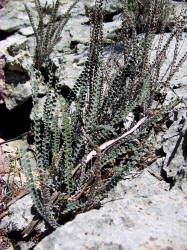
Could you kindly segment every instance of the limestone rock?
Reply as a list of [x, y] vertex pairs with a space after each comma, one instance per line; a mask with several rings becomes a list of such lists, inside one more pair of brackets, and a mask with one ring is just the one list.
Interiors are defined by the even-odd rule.
[[[28, 69], [30, 64], [31, 65], [32, 64], [32, 60], [28, 53], [25, 51], [17, 49], [16, 52], [17, 54], [13, 56], [6, 54], [5, 55], [6, 62], [4, 66], [4, 73], [5, 75], [3, 83], [5, 94], [4, 101], [6, 105], [7, 109], [12, 110], [14, 109], [25, 102], [31, 97], [32, 93], [30, 78], [28, 74]], [[39, 94], [43, 96], [46, 92], [46, 86], [40, 86], [39, 89]], [[14, 43], [12, 43], [12, 47], [14, 47]]]
[[[30, 195], [26, 195], [21, 199], [17, 201], [12, 205], [8, 208], [9, 215], [5, 216], [1, 221], [0, 225], [0, 229], [5, 229], [6, 227], [6, 232], [8, 233], [13, 232], [17, 232], [21, 233], [32, 220], [34, 217], [33, 210], [31, 209], [33, 205], [32, 199], [31, 199]], [[22, 241], [20, 242], [19, 243], [20, 249], [24, 250], [34, 246], [34, 242], [30, 241]], [[37, 226], [37, 229], [41, 230], [42, 232], [45, 231], [45, 227], [44, 223], [42, 223]]]
[[34, 34], [34, 32], [31, 26], [27, 27], [24, 27], [19, 30], [19, 34], [20, 33], [25, 36], [29, 36]]
[[18, 82], [17, 86], [13, 89], [12, 94], [10, 91], [9, 97], [5, 99], [5, 101], [7, 109], [12, 110], [18, 106], [22, 104], [30, 98], [32, 94], [31, 85], [30, 87], [30, 82], [28, 82], [24, 84], [19, 84]]
[[66, 26], [65, 30], [69, 30], [71, 38], [72, 41], [74, 42], [86, 44], [86, 43], [88, 44], [89, 43], [90, 31], [90, 27], [88, 25], [84, 25], [84, 23], [88, 22], [90, 20], [86, 17], [77, 16], [69, 20]]
[[0, 25], [0, 30], [10, 33], [11, 32], [19, 30], [22, 27], [29, 24], [29, 20], [27, 15], [25, 11], [24, 4], [23, 6], [24, 1], [18, 1], [14, 0], [16, 1], [6, 1], [5, 5], [4, 3], [4, 8], [0, 9], [1, 22]]
[[[126, 250], [135, 249], [177, 249], [185, 250], [187, 245], [186, 235], [187, 233], [187, 212], [185, 208], [187, 204], [184, 193], [178, 190], [169, 191], [169, 186], [163, 181], [159, 181], [145, 171], [138, 177], [133, 179], [120, 182], [109, 197], [108, 201], [104, 202], [103, 207], [98, 210], [93, 210], [86, 213], [78, 215], [74, 220], [62, 226], [50, 235], [41, 241], [35, 248], [37, 250], [49, 249], [53, 250], [60, 249], [68, 250], [73, 249], [79, 250], [94, 249], [122, 249]], [[109, 201], [111, 199], [114, 201]]]
[[27, 39], [23, 36], [19, 34], [14, 34], [16, 35], [13, 35], [4, 40], [0, 41], [0, 45], [1, 51], [3, 54], [7, 54], [11, 56], [13, 56], [17, 55], [20, 50], [25, 50], [26, 48], [26, 43]]
[[28, 224], [32, 220], [33, 216], [31, 213], [32, 200], [30, 196], [28, 195], [17, 201], [11, 206], [9, 208], [9, 216], [6, 216], [2, 219], [0, 227], [2, 228], [6, 228], [8, 232], [15, 231], [20, 231], [24, 229]]
[[[186, 139], [187, 125], [187, 112], [186, 108], [187, 102], [187, 87], [184, 83], [184, 85], [176, 89], [172, 90], [168, 90], [168, 93], [166, 97], [165, 103], [167, 104], [172, 98], [174, 99], [179, 98], [183, 100], [179, 105], [178, 104], [170, 117], [172, 123], [168, 130], [165, 132], [161, 141], [161, 142], [163, 146], [163, 150], [166, 154], [166, 157], [163, 164], [164, 164], [164, 169], [167, 173], [167, 177], [171, 177], [175, 178], [181, 171], [185, 173], [186, 171], [187, 173], [187, 167], [186, 169], [187, 163], [187, 148], [186, 144], [187, 138]], [[184, 180], [185, 178], [185, 174], [184, 175]], [[184, 78], [181, 78], [184, 80], [185, 76]], [[177, 176], [176, 179], [178, 179]]]

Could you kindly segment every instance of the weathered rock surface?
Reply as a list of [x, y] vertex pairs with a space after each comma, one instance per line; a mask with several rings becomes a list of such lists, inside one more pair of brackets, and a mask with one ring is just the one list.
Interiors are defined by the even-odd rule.
[[[91, 249], [129, 249], [176, 249], [185, 250], [187, 246], [187, 241], [186, 237], [187, 231], [187, 211], [185, 207], [187, 206], [187, 196], [181, 191], [177, 189], [169, 191], [169, 184], [158, 180], [145, 171], [140, 176], [129, 180], [121, 181], [111, 194], [100, 210], [93, 210], [86, 213], [78, 215], [73, 221], [66, 224], [58, 229], [53, 233], [38, 244], [35, 248], [37, 250], [49, 249], [53, 250], [62, 249], [66, 250], [74, 249], [78, 250]], [[113, 201], [108, 201], [113, 198]]]
[[[20, 37], [22, 38], [22, 36], [16, 36], [14, 43], [12, 40], [11, 44], [7, 44], [6, 50], [10, 51], [15, 54], [13, 55], [15, 56], [8, 55], [12, 53], [10, 53], [5, 56], [6, 61], [4, 65], [4, 79], [1, 80], [1, 84], [4, 92], [5, 93], [4, 98], [3, 98], [6, 105], [7, 109], [12, 110], [20, 105], [26, 101], [31, 97], [32, 93], [32, 91], [30, 79], [28, 73], [29, 64], [30, 65], [32, 64], [32, 60], [33, 59], [29, 58], [28, 53], [23, 51], [23, 44], [21, 39], [20, 41]], [[39, 88], [40, 95], [45, 95], [47, 87], [45, 86], [40, 85]]]
[[[173, 112], [173, 116], [171, 118], [172, 124], [169, 128], [165, 133], [162, 140], [163, 150], [166, 154], [166, 157], [163, 164], [164, 164], [164, 168], [163, 168], [166, 172], [167, 173], [167, 177], [174, 177], [179, 172], [183, 171], [187, 173], [187, 118], [187, 111], [186, 107], [187, 103], [187, 86], [184, 85], [184, 86], [174, 90], [175, 92], [176, 93], [170, 92], [168, 94], [167, 99], [176, 98], [176, 94], [178, 98], [183, 98], [183, 103], [181, 103], [176, 107], [176, 111]], [[184, 181], [186, 181], [185, 175], [184, 177]]]
[[24, 8], [23, 1], [6, 1], [5, 5], [4, 3], [4, 8], [0, 9], [1, 22], [0, 26], [0, 30], [4, 31], [9, 33], [17, 31], [20, 28], [24, 26], [29, 24], [29, 20]]
[[9, 233], [12, 231], [22, 231], [28, 224], [32, 220], [34, 216], [31, 212], [32, 200], [30, 196], [28, 195], [19, 200], [11, 206], [10, 205], [9, 212], [9, 216], [4, 217], [1, 222], [1, 228], [6, 228], [8, 233]]
[[[6, 232], [9, 233], [13, 232], [17, 232], [21, 233], [32, 220], [34, 217], [34, 215], [31, 208], [33, 204], [30, 195], [27, 195], [21, 199], [17, 201], [11, 206], [8, 208], [9, 215], [5, 217], [1, 220], [0, 229], [6, 229]], [[32, 247], [36, 244], [35, 243], [31, 241], [27, 242], [23, 241], [22, 240], [19, 244], [22, 250], [31, 248]], [[37, 227], [42, 231], [46, 230], [45, 229], [44, 222]], [[15, 248], [10, 248], [13, 249]]]

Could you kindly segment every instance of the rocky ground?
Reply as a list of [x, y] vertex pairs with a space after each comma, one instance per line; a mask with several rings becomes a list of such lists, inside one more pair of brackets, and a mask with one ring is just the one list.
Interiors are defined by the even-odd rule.
[[[126, 250], [141, 249], [183, 250], [187, 249], [187, 140], [187, 90], [187, 62], [175, 76], [171, 82], [172, 89], [168, 90], [165, 102], [166, 104], [173, 97], [183, 97], [184, 103], [180, 104], [164, 123], [164, 131], [157, 133], [157, 139], [154, 144], [155, 160], [147, 169], [132, 172], [122, 180], [102, 203], [102, 207], [98, 210], [92, 210], [86, 213], [78, 215], [75, 219], [67, 223], [45, 238], [35, 247], [36, 250], [43, 249], [82, 249], [104, 249], [122, 249]], [[13, 1], [7, 0], [4, 7], [0, 11], [1, 22], [0, 27], [0, 72], [1, 76], [0, 81], [0, 115], [3, 119], [0, 124], [0, 132], [1, 142], [17, 136], [29, 130], [31, 107], [31, 88], [26, 67], [26, 62], [29, 58], [28, 53], [32, 53], [34, 47], [33, 43], [34, 39], [33, 33], [23, 6], [23, 1]], [[73, 11], [73, 16], [63, 32], [63, 40], [56, 46], [54, 55], [57, 60], [63, 50], [67, 53], [65, 68], [66, 85], [71, 88], [82, 68], [88, 48], [89, 34], [88, 18], [85, 14], [85, 5], [87, 1], [82, 0]], [[29, 195], [23, 192], [23, 197], [9, 206], [7, 215], [2, 218], [0, 226], [1, 230], [6, 229], [12, 239], [12, 243], [9, 242], [9, 249], [33, 249], [37, 240], [37, 233], [29, 240], [20, 236], [22, 232], [33, 219], [32, 201]], [[0, 146], [0, 161], [1, 175], [7, 183], [7, 177], [10, 185], [10, 190], [15, 192], [17, 198], [16, 190], [25, 192], [25, 181], [20, 156], [20, 148], [27, 148], [28, 144], [24, 136], [23, 137]], [[116, 37], [120, 23], [119, 14], [121, 10], [120, 0], [109, 0], [107, 9], [108, 21], [104, 25], [106, 42], [109, 46], [112, 39]], [[187, 40], [185, 32], [180, 43], [180, 53], [184, 54], [187, 50]], [[187, 3], [176, 1], [175, 3], [178, 13], [181, 7], [186, 7]], [[66, 1], [61, 8], [63, 14], [72, 1]], [[45, 232], [45, 226], [42, 222], [38, 227], [38, 232]], [[41, 86], [41, 100], [45, 95], [45, 86]], [[29, 8], [34, 8], [34, 1], [28, 1]], [[167, 52], [168, 65], [171, 53]], [[104, 48], [106, 55], [109, 47]], [[42, 5], [46, 2], [42, 0]], [[14, 241], [17, 237], [18, 242]], [[89, 2], [93, 4], [94, 0]]]

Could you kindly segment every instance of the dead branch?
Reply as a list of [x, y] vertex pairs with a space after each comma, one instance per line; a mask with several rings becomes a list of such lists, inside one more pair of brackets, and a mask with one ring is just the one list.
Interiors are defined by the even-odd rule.
[[[104, 143], [97, 148], [101, 151], [102, 151], [107, 149], [116, 143], [130, 134], [131, 134], [145, 121], [147, 117], [142, 118], [139, 122], [138, 120], [137, 124], [134, 127], [127, 132], [126, 132], [122, 135], [118, 137], [117, 138]], [[97, 154], [96, 150], [92, 150], [85, 158], [85, 159], [84, 163], [86, 164]], [[81, 162], [80, 165], [79, 163], [73, 171], [72, 170], [72, 175], [74, 175], [81, 166]]]

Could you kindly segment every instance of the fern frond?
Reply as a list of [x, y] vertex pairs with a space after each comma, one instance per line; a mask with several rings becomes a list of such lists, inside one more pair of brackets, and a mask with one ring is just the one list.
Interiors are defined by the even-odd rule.
[[64, 167], [65, 165], [64, 173], [65, 177], [64, 179], [65, 183], [67, 186], [67, 191], [69, 195], [72, 191], [74, 187], [74, 183], [72, 175], [73, 165], [72, 160], [73, 162], [72, 147], [72, 142], [71, 127], [71, 123], [69, 115], [67, 111], [67, 108], [66, 103], [62, 103], [61, 101], [62, 117], [62, 134], [64, 142]]
[[79, 0], [76, 0], [68, 9], [64, 16], [58, 22], [57, 14], [60, 3], [60, 1], [56, 0], [55, 4], [53, 3], [52, 9], [47, 27], [45, 27], [44, 22], [44, 12], [42, 8], [39, 0], [35, 0], [36, 11], [37, 11], [39, 22], [38, 21], [38, 25], [37, 29], [35, 25], [33, 15], [25, 3], [25, 9], [29, 17], [30, 22], [33, 29], [36, 40], [36, 45], [34, 58], [35, 62], [35, 67], [39, 70], [41, 71], [42, 64], [47, 60], [57, 42], [61, 39], [61, 33], [65, 25], [69, 19], [70, 17], [70, 12], [73, 8], [77, 4]]

